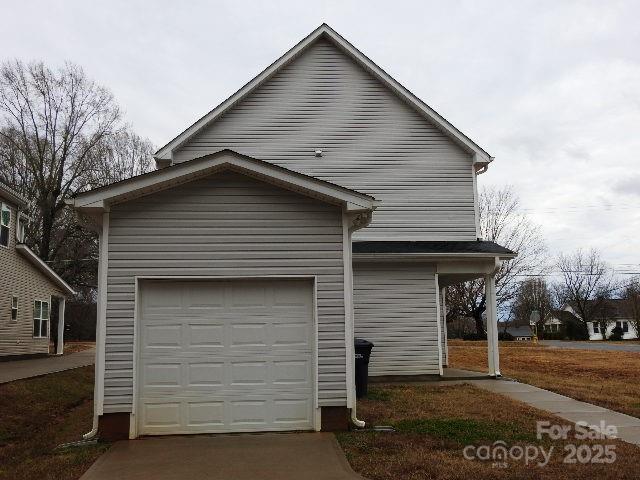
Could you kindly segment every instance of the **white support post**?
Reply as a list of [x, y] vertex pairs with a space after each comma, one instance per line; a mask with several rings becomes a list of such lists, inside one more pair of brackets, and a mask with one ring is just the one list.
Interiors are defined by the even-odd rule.
[[494, 273], [485, 275], [486, 314], [488, 349], [488, 356], [489, 376], [496, 377], [501, 376], [499, 362], [498, 336], [497, 313], [497, 305], [495, 279]]
[[56, 353], [58, 355], [62, 355], [64, 351], [64, 337], [65, 315], [65, 305], [66, 301], [65, 297], [61, 297], [59, 301], [58, 316], [57, 346]]
[[446, 320], [446, 316], [447, 312], [446, 307], [446, 287], [441, 287], [441, 299], [442, 303], [441, 308], [442, 315], [443, 337], [444, 348], [443, 351], [443, 366], [448, 367], [449, 352], [448, 349], [448, 336]]
[[443, 368], [443, 349], [444, 347], [443, 342], [442, 327], [440, 305], [441, 305], [440, 298], [439, 278], [439, 274], [435, 272], [435, 286], [436, 322], [437, 329], [436, 330], [437, 337], [438, 355], [438, 361], [439, 375], [443, 376], [444, 373]]

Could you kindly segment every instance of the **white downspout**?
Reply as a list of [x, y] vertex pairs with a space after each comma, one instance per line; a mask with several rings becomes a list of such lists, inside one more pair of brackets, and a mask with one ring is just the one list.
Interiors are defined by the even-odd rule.
[[347, 405], [351, 413], [350, 417], [352, 424], [358, 428], [364, 428], [367, 423], [357, 418], [355, 391], [355, 381], [354, 324], [353, 285], [353, 274], [351, 244], [352, 246], [352, 233], [363, 226], [351, 226], [351, 220], [348, 214], [343, 213], [343, 233], [344, 273], [345, 309], [345, 330], [347, 361]]
[[82, 436], [86, 440], [92, 439], [98, 434], [98, 422], [102, 407], [104, 387], [104, 368], [106, 324], [106, 281], [108, 246], [109, 212], [103, 212], [100, 218], [101, 222], [98, 231], [99, 254], [98, 269], [98, 290], [97, 301], [96, 342], [95, 374], [94, 385], [94, 412], [92, 430]]

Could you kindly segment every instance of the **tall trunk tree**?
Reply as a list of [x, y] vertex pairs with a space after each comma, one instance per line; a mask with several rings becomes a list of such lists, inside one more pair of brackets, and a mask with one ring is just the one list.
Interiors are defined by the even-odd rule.
[[[588, 252], [580, 250], [568, 255], [561, 254], [557, 259], [556, 266], [561, 273], [561, 279], [556, 291], [559, 303], [570, 306], [578, 316], [578, 321], [583, 323], [585, 328], [590, 321], [605, 327], [608, 325], [606, 304], [611, 297], [612, 293], [617, 290], [617, 284], [612, 269], [602, 260], [598, 251], [593, 249]], [[605, 330], [602, 335], [605, 339]]]
[[537, 311], [539, 316], [536, 326], [537, 333], [539, 337], [544, 337], [544, 331], [545, 321], [551, 316], [553, 309], [553, 295], [545, 280], [541, 278], [531, 278], [520, 282], [516, 297], [512, 305], [511, 311], [515, 326], [529, 326], [532, 312]]
[[[529, 274], [536, 275], [545, 271], [545, 261], [546, 247], [538, 226], [534, 224], [521, 212], [518, 199], [510, 186], [499, 188], [485, 188], [479, 195], [480, 230], [484, 240], [493, 241], [518, 253], [516, 258], [503, 262], [496, 275], [496, 293], [499, 312], [503, 310], [515, 299], [521, 277]], [[467, 316], [474, 319], [478, 336], [486, 335], [483, 317], [486, 307], [485, 285], [483, 278], [452, 286], [447, 289], [448, 318]]]
[[56, 70], [48, 68], [41, 62], [26, 63], [17, 60], [3, 63], [0, 69], [0, 139], [5, 144], [2, 150], [12, 154], [7, 158], [3, 158], [2, 176], [13, 176], [20, 191], [33, 201], [32, 217], [37, 225], [37, 242], [33, 245], [41, 258], [46, 261], [55, 257], [57, 251], [65, 236], [62, 230], [57, 238], [55, 234], [64, 206], [64, 199], [73, 193], [87, 187], [86, 172], [95, 170], [96, 153], [105, 140], [117, 130], [120, 112], [111, 92], [88, 79], [80, 67], [68, 63]]

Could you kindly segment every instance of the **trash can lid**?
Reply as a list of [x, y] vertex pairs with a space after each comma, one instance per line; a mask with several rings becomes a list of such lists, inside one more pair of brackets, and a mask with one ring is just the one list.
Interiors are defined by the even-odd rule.
[[354, 338], [354, 346], [369, 347], [373, 347], [374, 345], [373, 343], [363, 339], [359, 338]]

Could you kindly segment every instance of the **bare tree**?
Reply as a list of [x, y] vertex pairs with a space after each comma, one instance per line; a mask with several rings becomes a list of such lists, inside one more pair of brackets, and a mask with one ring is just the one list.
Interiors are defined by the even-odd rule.
[[537, 323], [537, 332], [543, 336], [545, 322], [551, 315], [554, 309], [552, 293], [545, 280], [541, 278], [530, 278], [520, 282], [516, 297], [511, 307], [512, 314], [516, 326], [529, 325], [532, 312], [537, 311], [539, 314], [539, 319]]
[[15, 187], [33, 201], [32, 217], [37, 225], [37, 241], [31, 237], [39, 256], [46, 261], [52, 259], [64, 238], [64, 231], [56, 237], [55, 233], [60, 221], [65, 197], [86, 187], [86, 172], [94, 170], [95, 153], [104, 141], [117, 130], [120, 112], [111, 93], [106, 89], [89, 80], [81, 68], [69, 63], [56, 70], [49, 69], [41, 62], [24, 63], [16, 59], [0, 66], [0, 136], [2, 140], [3, 162], [0, 175], [13, 181]]
[[86, 182], [93, 187], [101, 186], [149, 172], [153, 169], [153, 155], [155, 148], [152, 142], [137, 135], [129, 128], [123, 128], [106, 139], [94, 153], [95, 159], [92, 163], [93, 169], [86, 174]]
[[[479, 207], [481, 235], [486, 240], [495, 242], [518, 253], [516, 258], [503, 262], [496, 276], [496, 291], [499, 310], [503, 310], [515, 299], [522, 276], [541, 274], [545, 269], [546, 246], [539, 227], [531, 222], [520, 209], [519, 200], [510, 185], [500, 189], [494, 188], [486, 188], [479, 194]], [[447, 289], [447, 300], [449, 307], [449, 317], [466, 316], [474, 319], [478, 336], [484, 336], [485, 332], [482, 316], [486, 309], [484, 279], [478, 279], [466, 283], [453, 285]]]
[[557, 295], [560, 303], [570, 305], [577, 315], [579, 321], [583, 323], [585, 327], [590, 322], [599, 323], [604, 339], [605, 337], [606, 329], [612, 316], [608, 311], [607, 305], [612, 293], [616, 288], [616, 283], [612, 269], [602, 260], [598, 250], [592, 249], [588, 252], [578, 250], [572, 254], [566, 255], [560, 254], [555, 265], [562, 275], [560, 283], [557, 287]]
[[636, 335], [640, 336], [640, 277], [633, 277], [624, 288], [622, 295], [623, 303], [623, 315], [629, 319], [635, 329]]

